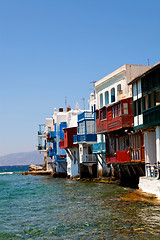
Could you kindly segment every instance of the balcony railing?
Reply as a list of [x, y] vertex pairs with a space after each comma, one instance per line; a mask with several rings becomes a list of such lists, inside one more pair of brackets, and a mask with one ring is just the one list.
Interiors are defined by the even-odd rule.
[[157, 164], [153, 165], [152, 165], [148, 163], [147, 162], [145, 166], [146, 168], [146, 175], [147, 177], [151, 177], [155, 178], [159, 177], [159, 174], [160, 166], [155, 165]]
[[37, 145], [39, 146], [36, 147], [38, 151], [41, 151], [46, 150], [46, 146]]
[[94, 119], [95, 117], [94, 118], [94, 113], [90, 112], [82, 112], [82, 113], [78, 115], [78, 121], [81, 121], [87, 119]]
[[85, 134], [81, 135], [73, 135], [73, 141], [74, 143], [79, 142], [96, 142], [97, 140], [97, 134]]
[[97, 160], [95, 155], [93, 154], [84, 154], [82, 157], [82, 163], [97, 163]]
[[93, 153], [101, 153], [106, 151], [106, 149], [105, 142], [99, 142], [101, 143], [97, 143], [93, 144]]
[[146, 127], [160, 124], [160, 105], [156, 106], [144, 111], [143, 114], [143, 120], [144, 128], [146, 125]]

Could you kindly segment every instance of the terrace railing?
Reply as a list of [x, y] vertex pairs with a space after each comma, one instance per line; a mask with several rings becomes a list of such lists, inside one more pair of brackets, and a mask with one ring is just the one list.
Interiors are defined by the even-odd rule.
[[143, 114], [143, 121], [144, 127], [152, 126], [155, 125], [153, 126], [160, 124], [160, 105], [159, 105], [157, 106], [156, 106], [144, 111]]
[[87, 119], [94, 119], [94, 113], [90, 112], [82, 112], [82, 113], [78, 115], [78, 121], [81, 121]]
[[84, 154], [82, 157], [82, 163], [97, 163], [97, 160], [95, 155], [93, 154]]
[[149, 177], [158, 178], [159, 176], [160, 166], [155, 165], [157, 164], [152, 165], [148, 163], [145, 164], [146, 170], [146, 176]]
[[73, 142], [96, 142], [97, 140], [97, 134], [84, 134], [82, 135], [74, 135], [73, 138]]

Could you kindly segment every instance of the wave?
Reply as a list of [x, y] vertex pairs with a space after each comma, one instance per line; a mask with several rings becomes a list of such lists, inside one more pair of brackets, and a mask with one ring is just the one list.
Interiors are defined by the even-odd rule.
[[7, 174], [13, 174], [13, 172], [0, 172], [1, 175], [4, 174], [2, 175]]

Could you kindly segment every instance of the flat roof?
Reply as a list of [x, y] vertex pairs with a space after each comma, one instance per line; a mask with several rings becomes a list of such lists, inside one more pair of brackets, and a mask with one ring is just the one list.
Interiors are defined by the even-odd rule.
[[104, 77], [96, 82], [95, 83], [95, 89], [97, 88], [106, 81], [108, 81], [112, 78], [121, 74], [126, 71], [128, 65], [129, 66], [147, 66], [145, 65], [131, 64], [124, 64], [124, 65], [120, 67], [114, 71]]

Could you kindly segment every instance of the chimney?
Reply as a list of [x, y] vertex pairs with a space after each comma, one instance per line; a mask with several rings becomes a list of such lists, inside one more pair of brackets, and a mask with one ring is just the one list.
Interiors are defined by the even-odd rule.
[[69, 107], [68, 107], [66, 108], [66, 112], [68, 112], [72, 109]]

